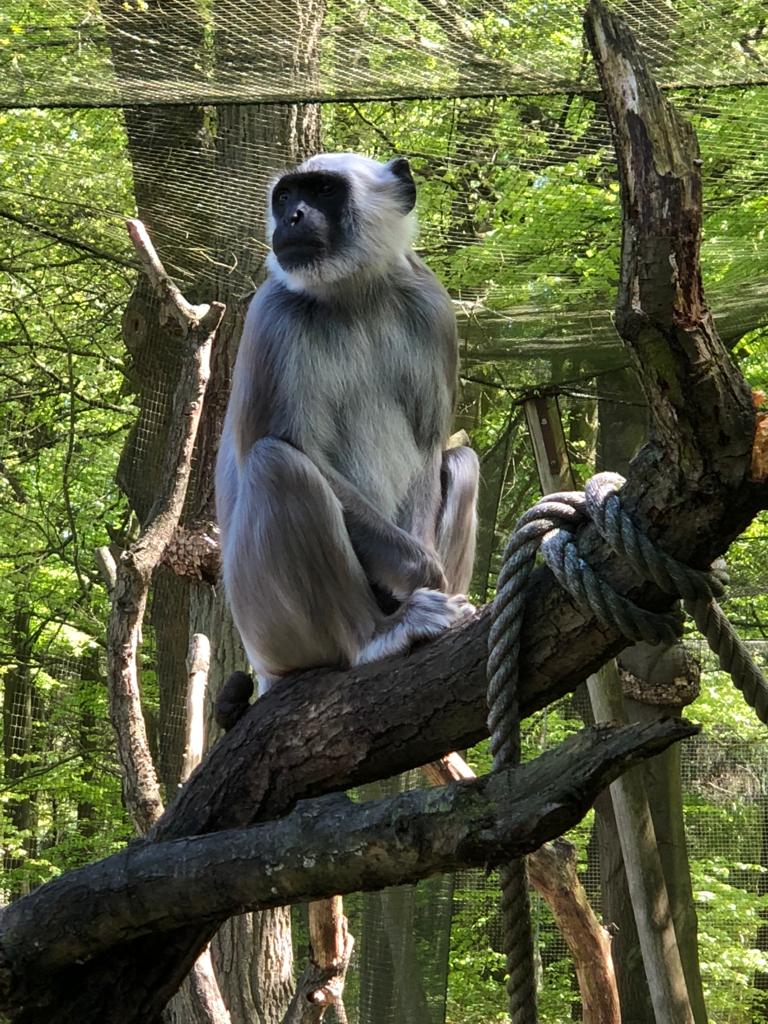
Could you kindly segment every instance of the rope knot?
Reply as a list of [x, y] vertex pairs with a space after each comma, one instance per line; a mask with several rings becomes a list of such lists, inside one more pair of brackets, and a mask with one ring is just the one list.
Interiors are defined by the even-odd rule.
[[588, 514], [603, 538], [615, 552], [623, 557], [641, 579], [652, 581], [665, 593], [687, 600], [711, 599], [723, 596], [728, 575], [718, 568], [702, 571], [687, 566], [659, 548], [644, 534], [640, 532], [622, 507], [620, 492], [625, 482], [620, 475], [613, 473], [600, 473], [591, 478], [585, 486], [585, 501]]

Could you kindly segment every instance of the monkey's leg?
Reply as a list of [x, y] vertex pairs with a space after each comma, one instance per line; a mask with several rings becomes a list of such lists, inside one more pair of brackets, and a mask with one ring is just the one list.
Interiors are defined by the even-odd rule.
[[234, 618], [253, 666], [260, 675], [275, 677], [298, 668], [329, 664], [350, 664], [373, 660], [406, 649], [414, 640], [435, 635], [468, 614], [464, 602], [431, 590], [417, 589], [392, 616], [383, 616], [349, 539], [340, 503], [313, 462], [285, 442], [266, 437], [252, 446], [239, 473], [237, 497], [222, 544], [224, 579]]
[[451, 593], [465, 593], [470, 585], [475, 554], [477, 523], [476, 507], [479, 481], [479, 461], [475, 452], [469, 447], [463, 446], [446, 450], [443, 455], [441, 474], [442, 499], [437, 522], [437, 550]]
[[236, 501], [221, 545], [224, 581], [236, 623], [252, 665], [260, 675], [277, 676], [297, 668], [350, 662], [375, 632], [379, 614], [365, 576], [353, 552], [344, 524], [340, 505], [312, 461], [287, 443], [266, 437], [253, 445], [239, 470]]
[[[409, 523], [407, 527], [402, 528], [384, 517], [358, 490], [331, 467], [323, 468], [323, 474], [343, 508], [346, 527], [353, 547], [368, 579], [382, 590], [395, 596], [401, 601], [418, 588], [445, 590], [445, 578], [434, 549], [435, 509], [439, 494], [430, 502], [428, 494], [422, 495], [423, 502], [429, 510], [429, 530], [420, 529], [425, 525], [424, 520]], [[437, 465], [434, 476], [438, 476]]]

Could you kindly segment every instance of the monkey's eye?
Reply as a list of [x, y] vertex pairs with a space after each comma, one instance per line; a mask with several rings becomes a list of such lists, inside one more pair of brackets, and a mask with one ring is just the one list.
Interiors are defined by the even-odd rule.
[[278, 205], [283, 205], [287, 201], [288, 197], [288, 192], [286, 189], [282, 189], [277, 192], [275, 199]]
[[329, 196], [334, 194], [336, 190], [336, 183], [332, 181], [325, 181], [320, 185], [318, 190], [318, 194], [324, 196]]

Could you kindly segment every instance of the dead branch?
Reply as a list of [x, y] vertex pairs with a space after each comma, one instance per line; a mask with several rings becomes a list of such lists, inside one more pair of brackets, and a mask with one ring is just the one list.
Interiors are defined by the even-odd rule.
[[[189, 348], [174, 398], [174, 425], [168, 436], [165, 458], [166, 488], [155, 504], [137, 541], [115, 561], [106, 547], [97, 551], [97, 560], [106, 577], [112, 603], [107, 633], [107, 675], [110, 715], [115, 730], [126, 805], [140, 834], [144, 834], [163, 811], [156, 771], [147, 740], [138, 675], [138, 655], [143, 619], [152, 575], [179, 522], [190, 476], [194, 446], [210, 371], [210, 355], [213, 339], [226, 309], [221, 303], [192, 307], [166, 273], [142, 222], [130, 219], [127, 228], [151, 282], [170, 305], [183, 330]], [[199, 1004], [211, 1022], [225, 1024], [230, 1019], [219, 994], [207, 947], [192, 966], [190, 982]], [[202, 754], [202, 727], [197, 750], [187, 752], [185, 779]], [[197, 666], [198, 688], [205, 685], [206, 671], [202, 665]]]
[[323, 1019], [326, 1011], [332, 1004], [335, 1008], [337, 1016], [345, 1015], [342, 998], [346, 974], [354, 947], [354, 939], [348, 929], [348, 923], [343, 911], [343, 898], [339, 895], [333, 895], [330, 899], [312, 902], [309, 906], [309, 921], [311, 957], [296, 985], [296, 990], [283, 1020], [283, 1024], [316, 1024]]
[[174, 399], [174, 424], [167, 441], [164, 478], [166, 487], [156, 502], [138, 540], [119, 556], [111, 594], [112, 604], [107, 633], [108, 688], [111, 720], [115, 730], [126, 804], [140, 833], [145, 833], [163, 811], [159, 786], [147, 739], [141, 703], [137, 662], [143, 618], [152, 575], [179, 521], [190, 475], [193, 450], [210, 370], [210, 349], [225, 310], [221, 303], [194, 307], [188, 304], [166, 273], [141, 222], [133, 219], [128, 224], [130, 234], [149, 277], [170, 303], [185, 332], [189, 351]]
[[601, 925], [588, 901], [585, 890], [578, 876], [576, 851], [573, 845], [561, 837], [551, 843], [547, 843], [525, 859], [530, 881], [547, 902], [571, 953], [578, 982], [582, 1006], [582, 1016], [585, 1024], [620, 1024], [621, 1016], [618, 992], [611, 951], [611, 940], [607, 930]]

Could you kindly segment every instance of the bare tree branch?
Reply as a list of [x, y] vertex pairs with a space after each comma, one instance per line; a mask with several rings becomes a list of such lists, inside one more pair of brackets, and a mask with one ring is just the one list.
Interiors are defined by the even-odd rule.
[[219, 303], [203, 306], [190, 306], [167, 275], [142, 224], [132, 219], [129, 230], [142, 262], [155, 287], [160, 291], [187, 336], [189, 352], [175, 396], [173, 426], [168, 437], [164, 478], [167, 486], [154, 505], [138, 540], [120, 555], [112, 597], [112, 607], [108, 627], [108, 687], [111, 719], [115, 729], [126, 803], [140, 833], [145, 833], [163, 811], [158, 782], [147, 739], [139, 689], [137, 658], [142, 623], [152, 574], [179, 521], [190, 475], [193, 450], [210, 370], [210, 352], [213, 339], [224, 313], [224, 306]]

